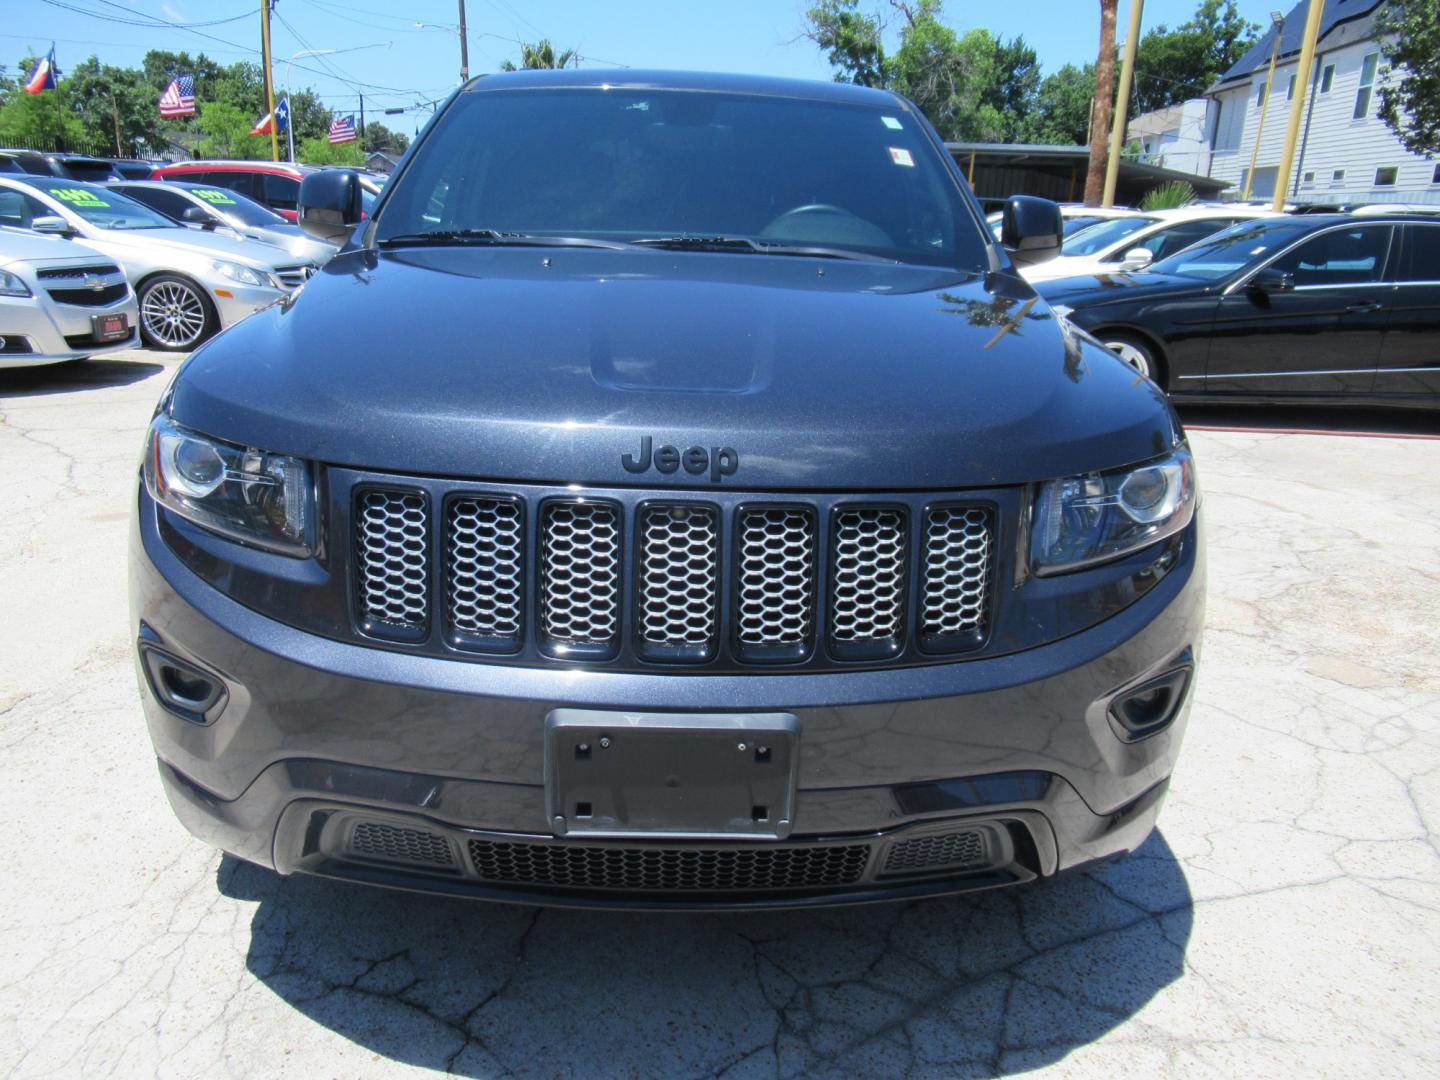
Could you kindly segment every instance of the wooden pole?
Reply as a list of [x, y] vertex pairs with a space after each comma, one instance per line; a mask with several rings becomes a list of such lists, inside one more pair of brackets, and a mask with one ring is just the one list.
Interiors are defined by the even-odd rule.
[[1133, 71], [1141, 24], [1144, 0], [1132, 0], [1129, 24], [1122, 62], [1120, 80], [1113, 122], [1101, 205], [1105, 207], [1113, 206], [1128, 114], [1128, 106], [1133, 76]]
[[1324, 4], [1323, 0], [1310, 0], [1302, 47], [1296, 74], [1296, 92], [1292, 100], [1286, 135], [1277, 176], [1272, 208], [1277, 212], [1283, 211], [1301, 123], [1304, 115], [1311, 70], [1314, 58]]
[[1250, 197], [1260, 144], [1271, 99], [1283, 28], [1283, 23], [1275, 26], [1275, 35], [1265, 87], [1264, 103], [1259, 116], [1256, 134], [1242, 195], [1242, 201], [1248, 201]]
[[262, 41], [262, 51], [266, 104], [270, 119], [270, 132], [272, 148], [272, 161], [280, 161], [272, 74], [269, 11], [270, 0], [260, 0]]

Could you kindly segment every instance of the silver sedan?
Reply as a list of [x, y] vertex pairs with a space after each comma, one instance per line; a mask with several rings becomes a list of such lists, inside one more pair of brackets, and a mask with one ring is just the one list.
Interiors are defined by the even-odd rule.
[[77, 238], [120, 263], [138, 298], [141, 336], [150, 347], [171, 350], [192, 349], [219, 330], [294, 292], [315, 272], [316, 266], [270, 244], [188, 229], [108, 187], [50, 177], [0, 175], [0, 224]]

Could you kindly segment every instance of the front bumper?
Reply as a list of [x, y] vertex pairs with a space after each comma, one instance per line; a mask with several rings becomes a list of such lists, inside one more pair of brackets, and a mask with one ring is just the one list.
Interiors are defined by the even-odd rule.
[[[1197, 520], [1187, 532], [1178, 562], [1162, 581], [1118, 614], [1066, 639], [1011, 655], [927, 667], [850, 673], [716, 675], [603, 673], [564, 667], [513, 668], [382, 651], [307, 634], [238, 604], [195, 576], [163, 543], [149, 499], [142, 495], [132, 550], [132, 611], [142, 643], [223, 680], [227, 700], [201, 723], [162, 708], [141, 666], [142, 697], [164, 784], [177, 815], [196, 836], [246, 859], [276, 868], [416, 889], [541, 903], [622, 906], [745, 907], [854, 902], [967, 890], [1023, 881], [1133, 850], [1153, 827], [1185, 728], [1192, 678], [1168, 723], [1139, 741], [1123, 741], [1109, 712], [1115, 695], [1198, 658], [1205, 578]], [[802, 746], [793, 833], [784, 841], [687, 842], [558, 838], [547, 816], [542, 765], [545, 719], [555, 708], [726, 711], [758, 704], [799, 718]], [[924, 857], [895, 860], [896, 846], [911, 840]]]
[[[133, 296], [127, 296], [109, 305], [92, 307], [57, 303], [46, 297], [33, 296], [25, 298], [0, 297], [0, 337], [8, 344], [0, 350], [0, 368], [35, 366], [70, 361], [134, 346], [137, 341], [138, 312]], [[107, 314], [125, 314], [131, 331], [127, 338], [102, 344], [88, 341], [93, 332], [92, 317]]]
[[226, 278], [206, 283], [218, 313], [221, 327], [228, 327], [290, 294], [286, 291], [268, 287], [243, 285]]

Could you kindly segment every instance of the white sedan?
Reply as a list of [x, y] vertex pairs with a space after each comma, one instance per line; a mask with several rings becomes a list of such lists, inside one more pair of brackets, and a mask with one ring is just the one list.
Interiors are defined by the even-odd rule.
[[48, 237], [0, 227], [0, 368], [42, 365], [75, 360], [135, 344], [138, 306], [124, 273], [116, 263], [93, 248], [56, 237]]
[[1179, 252], [1230, 226], [1245, 220], [1276, 215], [1269, 209], [1235, 205], [1193, 207], [1138, 213], [1095, 224], [1066, 238], [1061, 255], [1049, 261], [1024, 267], [1020, 271], [1028, 281], [1050, 280], [1068, 277], [1140, 270], [1151, 262]]

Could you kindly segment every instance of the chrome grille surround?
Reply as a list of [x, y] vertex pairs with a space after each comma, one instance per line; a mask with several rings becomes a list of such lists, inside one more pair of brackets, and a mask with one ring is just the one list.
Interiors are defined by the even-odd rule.
[[427, 627], [429, 614], [429, 575], [430, 561], [429, 504], [424, 495], [414, 492], [369, 488], [356, 492], [354, 528], [357, 598], [363, 631], [381, 636], [419, 637]]
[[738, 516], [736, 566], [735, 636], [741, 653], [752, 659], [797, 659], [809, 653], [813, 639], [816, 592], [817, 532], [816, 515], [809, 507], [769, 506], [741, 508]]
[[515, 499], [489, 496], [460, 496], [450, 499], [446, 506], [445, 561], [446, 613], [449, 626], [459, 642], [472, 645], [503, 647], [518, 647], [524, 624], [524, 505]]
[[716, 508], [698, 503], [649, 503], [639, 510], [636, 606], [636, 623], [642, 653], [700, 660], [711, 657], [718, 641], [720, 532]]
[[926, 641], [935, 648], [967, 642], [980, 644], [988, 621], [994, 542], [993, 515], [988, 507], [972, 505], [932, 506], [925, 515], [920, 631]]
[[552, 649], [567, 654], [579, 647], [580, 651], [609, 654], [618, 640], [621, 617], [621, 535], [619, 509], [613, 503], [584, 500], [550, 500], [541, 509], [540, 628]]
[[829, 572], [829, 633], [831, 642], [842, 650], [876, 654], [896, 648], [905, 630], [908, 532], [904, 508], [876, 506], [872, 507], [842, 507], [834, 513], [831, 532], [831, 556]]

